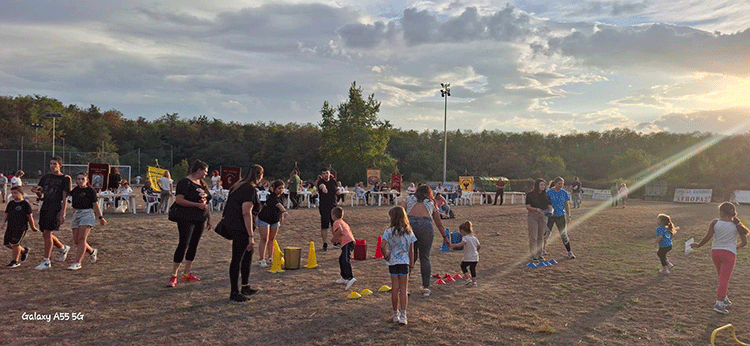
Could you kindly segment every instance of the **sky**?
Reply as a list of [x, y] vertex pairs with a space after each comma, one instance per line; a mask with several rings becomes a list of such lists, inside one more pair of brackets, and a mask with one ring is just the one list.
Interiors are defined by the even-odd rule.
[[[92, 104], [104, 110], [117, 109], [128, 119], [155, 119], [167, 113], [178, 113], [183, 119], [201, 116], [236, 122], [318, 123], [324, 100], [335, 106], [344, 101], [353, 82], [381, 102], [379, 117], [397, 128], [442, 131], [445, 120], [448, 130], [534, 132], [562, 134], [625, 128], [640, 132], [723, 132], [750, 118], [750, 0], [543, 1], [539, 0], [494, 1], [490, 0], [360, 0], [316, 1], [80, 0], [76, 1], [0, 0], [0, 96], [43, 95], [86, 108]], [[440, 91], [443, 82], [451, 83], [447, 108]]]

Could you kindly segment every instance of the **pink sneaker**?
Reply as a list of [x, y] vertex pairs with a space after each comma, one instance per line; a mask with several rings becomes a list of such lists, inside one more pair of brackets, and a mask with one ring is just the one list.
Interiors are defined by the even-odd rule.
[[197, 277], [192, 273], [186, 273], [188, 274], [183, 274], [182, 279], [182, 281], [200, 281], [201, 279]]
[[175, 287], [177, 283], [177, 276], [171, 276], [167, 284], [167, 287]]

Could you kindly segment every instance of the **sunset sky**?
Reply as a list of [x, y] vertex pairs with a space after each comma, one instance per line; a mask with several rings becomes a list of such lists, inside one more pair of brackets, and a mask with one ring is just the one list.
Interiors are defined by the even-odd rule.
[[750, 0], [540, 1], [457, 0], [453, 1], [245, 1], [231, 0], [200, 1], [88, 0], [76, 1], [0, 0], [0, 95], [44, 95], [84, 107], [94, 104], [103, 110], [118, 109], [127, 118], [155, 118], [174, 111], [187, 118], [204, 115], [226, 121], [318, 123], [323, 100], [339, 105], [353, 81], [382, 102], [380, 116], [400, 129], [443, 130], [444, 102], [440, 95], [440, 82], [450, 82], [452, 95], [448, 100], [448, 129], [522, 131], [565, 133], [627, 128], [642, 132], [723, 131], [750, 118]]

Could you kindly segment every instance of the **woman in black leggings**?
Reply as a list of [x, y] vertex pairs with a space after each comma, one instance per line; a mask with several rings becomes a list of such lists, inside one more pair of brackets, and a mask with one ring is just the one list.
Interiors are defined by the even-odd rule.
[[[264, 170], [261, 165], [251, 165], [245, 178], [231, 187], [223, 214], [222, 224], [229, 229], [232, 236], [232, 257], [229, 268], [230, 286], [230, 299], [239, 302], [246, 301], [248, 296], [257, 292], [258, 290], [250, 287], [248, 283], [251, 262], [253, 254], [254, 242], [253, 236], [256, 225], [255, 221], [261, 208], [256, 188], [263, 178]], [[238, 284], [238, 278], [241, 272], [242, 288]]]

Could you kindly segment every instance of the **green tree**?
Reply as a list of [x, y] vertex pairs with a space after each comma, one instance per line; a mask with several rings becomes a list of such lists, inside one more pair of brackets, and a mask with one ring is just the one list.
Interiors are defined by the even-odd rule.
[[381, 103], [375, 99], [373, 94], [364, 100], [362, 89], [357, 87], [354, 81], [349, 90], [349, 98], [335, 109], [325, 101], [321, 110], [322, 120], [320, 124], [322, 131], [322, 139], [319, 151], [326, 163], [331, 165], [337, 171], [339, 180], [348, 185], [364, 179], [367, 168], [380, 168], [382, 174], [391, 173], [395, 168], [396, 160], [385, 152], [389, 141], [391, 125], [386, 121], [381, 121], [377, 117]]

